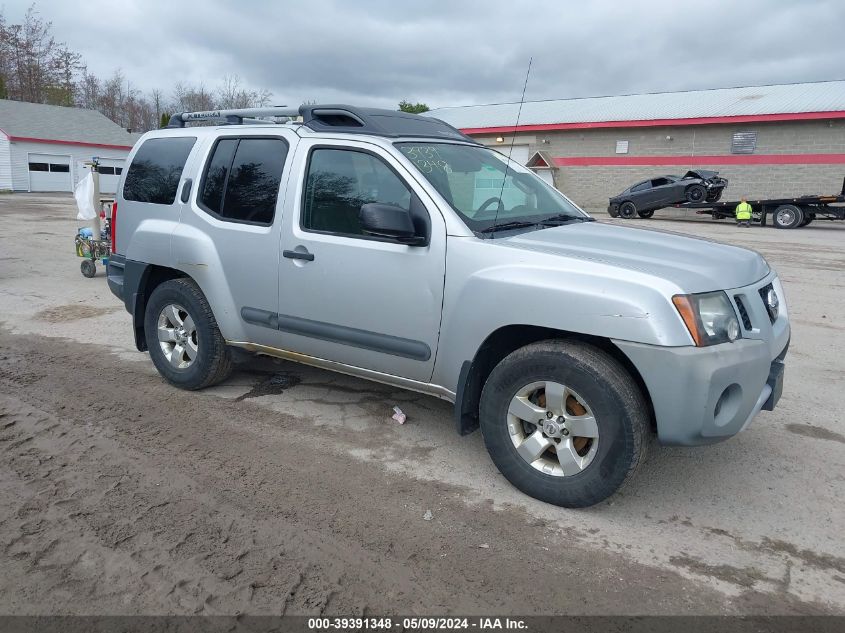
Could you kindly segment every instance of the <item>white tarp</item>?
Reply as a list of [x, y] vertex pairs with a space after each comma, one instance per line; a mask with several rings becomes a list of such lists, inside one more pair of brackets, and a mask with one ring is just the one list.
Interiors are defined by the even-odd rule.
[[92, 174], [90, 172], [76, 184], [74, 195], [78, 209], [77, 220], [93, 220], [98, 216], [93, 203], [94, 187]]

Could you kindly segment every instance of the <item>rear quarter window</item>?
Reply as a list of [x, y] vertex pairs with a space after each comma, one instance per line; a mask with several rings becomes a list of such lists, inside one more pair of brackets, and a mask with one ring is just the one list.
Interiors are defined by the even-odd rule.
[[175, 200], [178, 186], [185, 163], [196, 141], [196, 137], [173, 137], [171, 138], [155, 138], [145, 141], [137, 151], [128, 170], [123, 187], [123, 196], [124, 200], [165, 205], [172, 205]]

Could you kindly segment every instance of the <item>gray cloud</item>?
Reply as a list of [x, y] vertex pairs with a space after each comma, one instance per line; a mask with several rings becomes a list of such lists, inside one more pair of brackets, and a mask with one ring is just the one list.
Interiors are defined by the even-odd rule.
[[[169, 0], [91, 0], [76, 4], [57, 0], [37, 4], [44, 18], [52, 21], [55, 35], [83, 54], [93, 72], [106, 77], [118, 66], [139, 89], [171, 89], [178, 80], [214, 87], [225, 74], [237, 74], [248, 87], [271, 89], [275, 103], [298, 104], [305, 100], [336, 101], [393, 107], [402, 98], [435, 106], [519, 100], [528, 58], [535, 58], [526, 99], [604, 95], [843, 78], [845, 4], [838, 0], [763, 0], [691, 2], [662, 1], [529, 2], [525, 0], [426, 2], [311, 0], [307, 3], [206, 0], [200, 3], [180, 3]], [[5, 0], [6, 18], [14, 22], [22, 16], [30, 0]]]

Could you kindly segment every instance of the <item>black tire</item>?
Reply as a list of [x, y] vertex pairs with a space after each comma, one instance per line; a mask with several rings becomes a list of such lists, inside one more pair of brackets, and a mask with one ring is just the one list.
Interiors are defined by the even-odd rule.
[[619, 207], [617, 206], [609, 206], [607, 211], [609, 216], [613, 218], [615, 218], [619, 217]]
[[638, 211], [637, 213], [641, 219], [650, 219], [654, 214], [654, 210], [646, 210], [644, 211]]
[[636, 217], [638, 212], [636, 205], [631, 201], [625, 201], [620, 205], [619, 210], [619, 217], [626, 219], [632, 219]]
[[722, 190], [719, 190], [715, 192], [708, 192], [706, 199], [707, 202], [715, 202], [720, 200], [722, 196]]
[[707, 190], [705, 186], [700, 184], [693, 184], [685, 189], [685, 197], [687, 201], [695, 203], [705, 201], [707, 196]]
[[95, 277], [96, 273], [96, 265], [92, 260], [88, 259], [83, 259], [80, 265], [80, 269], [83, 276], [87, 278], [91, 278]]
[[[644, 459], [649, 439], [649, 410], [645, 398], [630, 375], [619, 362], [598, 348], [582, 342], [562, 340], [547, 340], [525, 346], [506, 357], [493, 369], [483, 389], [480, 406], [480, 424], [486, 446], [494, 463], [505, 478], [521, 491], [537, 499], [559, 506], [574, 508], [591, 506], [609, 497], [630, 479]], [[508, 427], [508, 412], [512, 398], [528, 383], [547, 380], [558, 382], [571, 388], [588, 402], [599, 428], [595, 455], [587, 466], [577, 474], [557, 476], [541, 472], [518, 453]]]
[[773, 225], [777, 228], [782, 229], [791, 229], [799, 227], [804, 220], [804, 212], [800, 207], [793, 205], [781, 205], [775, 209], [771, 216]]
[[802, 227], [807, 226], [812, 223], [815, 219], [815, 213], [811, 212], [805, 212], [803, 221], [802, 222], [800, 226]]
[[[152, 360], [159, 373], [172, 385], [187, 390], [196, 390], [211, 386], [224, 380], [230, 375], [232, 368], [231, 355], [219, 330], [216, 320], [206, 299], [197, 285], [190, 279], [181, 278], [165, 282], [156, 287], [147, 303], [144, 323], [147, 346]], [[158, 322], [163, 310], [172, 303], [183, 307], [193, 320], [196, 330], [196, 342], [197, 350], [195, 359], [188, 367], [183, 369], [174, 367], [165, 355], [158, 340]]]

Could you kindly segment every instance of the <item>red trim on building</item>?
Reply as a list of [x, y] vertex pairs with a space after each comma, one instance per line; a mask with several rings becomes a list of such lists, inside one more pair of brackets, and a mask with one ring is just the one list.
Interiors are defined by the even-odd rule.
[[10, 141], [66, 145], [77, 145], [87, 147], [91, 147], [107, 149], [122, 149], [131, 150], [133, 146], [129, 146], [110, 144], [105, 144], [75, 141], [74, 141], [34, 138], [15, 136], [8, 136]]
[[742, 123], [835, 119], [845, 118], [845, 111], [830, 111], [826, 112], [812, 112], [726, 116], [664, 119], [612, 121], [582, 122], [490, 127], [468, 128], [460, 128], [464, 134], [497, 134], [519, 132], [606, 128], [621, 128], [667, 126], [705, 125], [712, 124], [738, 124]]
[[599, 156], [555, 157], [554, 162], [556, 166], [626, 166], [645, 165], [654, 166], [665, 165], [669, 166], [676, 165], [690, 166], [703, 165], [743, 165], [776, 164], [786, 165], [797, 164], [845, 164], [845, 154], [785, 154], [763, 155], [726, 155], [670, 156]]

